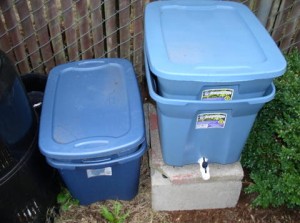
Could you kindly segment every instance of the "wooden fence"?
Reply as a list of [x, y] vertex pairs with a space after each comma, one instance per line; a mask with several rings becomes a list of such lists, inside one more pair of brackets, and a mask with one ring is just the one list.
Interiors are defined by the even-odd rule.
[[[144, 7], [150, 0], [28, 0], [0, 0], [0, 49], [6, 52], [15, 63], [20, 74], [35, 72], [43, 73], [47, 74], [52, 67], [70, 61], [74, 61], [82, 59], [104, 57], [116, 57], [127, 58], [133, 62], [138, 77], [142, 80], [143, 74], [143, 19]], [[269, 15], [267, 20], [266, 27], [283, 51], [287, 51], [294, 47], [300, 48], [300, 24], [299, 20], [300, 14], [300, 0], [274, 0], [268, 13]], [[242, 2], [247, 5], [255, 12], [259, 12], [261, 2], [266, 0], [248, 0]]]

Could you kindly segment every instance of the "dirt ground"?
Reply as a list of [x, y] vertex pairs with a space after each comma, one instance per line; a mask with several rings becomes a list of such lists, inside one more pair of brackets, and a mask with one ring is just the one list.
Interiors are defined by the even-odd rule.
[[[250, 203], [254, 199], [255, 195], [242, 192], [238, 203], [235, 208], [204, 210], [183, 211], [161, 212], [156, 212], [151, 209], [151, 197], [150, 174], [148, 161], [148, 157], [146, 154], [143, 158], [139, 188], [139, 194], [131, 201], [120, 201], [123, 213], [129, 213], [129, 216], [127, 217], [125, 222], [132, 223], [210, 223], [232, 223], [239, 222], [244, 223], [248, 222], [255, 223], [295, 223], [300, 222], [300, 209], [295, 209], [293, 210], [285, 208], [272, 208], [264, 209], [251, 207]], [[66, 211], [62, 211], [58, 214], [53, 212], [48, 219], [47, 223], [54, 219], [54, 223], [103, 223], [108, 222], [103, 219], [100, 213], [101, 207], [105, 206], [109, 209], [112, 209], [115, 201], [106, 201], [104, 202], [98, 202], [88, 206], [75, 206]], [[247, 173], [243, 183], [244, 187], [249, 184], [249, 179], [247, 179]]]

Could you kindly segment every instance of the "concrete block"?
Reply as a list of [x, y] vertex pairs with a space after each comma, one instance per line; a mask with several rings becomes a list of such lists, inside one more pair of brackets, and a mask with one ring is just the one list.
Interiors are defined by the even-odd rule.
[[205, 181], [205, 182], [177, 184], [171, 182], [168, 178], [164, 178], [162, 174], [158, 171], [152, 168], [151, 171], [152, 203], [152, 208], [157, 211], [191, 210], [211, 209], [224, 208], [235, 207], [239, 198], [240, 193], [242, 186], [242, 182], [237, 180], [215, 181]]
[[149, 140], [150, 146], [149, 153], [151, 173], [152, 199], [152, 206], [154, 210], [183, 210], [206, 209], [224, 208], [233, 207], [236, 205], [241, 191], [242, 185], [241, 181], [244, 175], [240, 162], [227, 165], [215, 164], [210, 164], [210, 172], [211, 178], [207, 181], [203, 180], [200, 173], [200, 168], [198, 164], [188, 165], [181, 167], [174, 167], [165, 164], [162, 157], [157, 120], [156, 110], [154, 105], [148, 104], [147, 111], [148, 115]]

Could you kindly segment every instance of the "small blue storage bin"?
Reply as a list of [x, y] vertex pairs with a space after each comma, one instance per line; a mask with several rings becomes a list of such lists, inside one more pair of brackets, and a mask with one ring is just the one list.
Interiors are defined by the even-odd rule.
[[130, 200], [134, 198], [138, 192], [139, 179], [140, 173], [141, 158], [147, 149], [146, 142], [144, 142], [136, 151], [128, 155], [114, 159], [103, 159], [93, 160], [93, 162], [89, 162], [82, 160], [82, 162], [66, 162], [49, 158], [47, 158], [47, 162], [53, 167], [57, 168], [71, 194], [80, 201], [80, 204], [87, 205], [97, 201], [111, 199], [126, 200]]
[[49, 164], [58, 169], [72, 195], [79, 200], [81, 204], [88, 204], [93, 202], [112, 198], [119, 199], [130, 199], [136, 194], [138, 185], [140, 162], [140, 158], [146, 149], [145, 142], [144, 115], [137, 80], [131, 63], [124, 59], [91, 59], [59, 65], [50, 71], [46, 87], [41, 115], [39, 142], [40, 151], [46, 158]]
[[274, 41], [252, 12], [243, 4], [227, 1], [172, 0], [174, 1], [158, 1], [149, 3], [145, 10], [145, 54], [147, 55], [150, 71], [157, 79], [158, 94], [166, 98], [193, 100], [237, 100], [263, 96], [274, 79], [284, 73], [286, 68], [286, 61]]
[[163, 158], [166, 164], [176, 166], [181, 166], [189, 164], [198, 163], [199, 158], [205, 157], [212, 163], [228, 164], [238, 161], [243, 148], [258, 112], [263, 106], [267, 102], [273, 99], [275, 95], [275, 86], [272, 84], [267, 88], [263, 96], [249, 99], [243, 99], [228, 101], [204, 101], [194, 100], [172, 99], [158, 95], [155, 88], [155, 81], [153, 77], [150, 73], [146, 57], [146, 74], [149, 92], [152, 99], [156, 100], [160, 139]]

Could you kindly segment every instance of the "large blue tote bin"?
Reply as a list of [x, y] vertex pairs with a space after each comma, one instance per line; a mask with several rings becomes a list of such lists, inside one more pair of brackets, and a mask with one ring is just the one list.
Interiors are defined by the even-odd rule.
[[176, 166], [181, 166], [189, 164], [197, 163], [201, 157], [205, 157], [212, 163], [228, 164], [238, 161], [243, 148], [258, 112], [263, 106], [267, 102], [273, 99], [275, 95], [275, 86], [271, 84], [263, 96], [255, 98], [226, 101], [205, 101], [195, 100], [173, 99], [162, 97], [156, 91], [155, 79], [151, 76], [147, 62], [147, 58], [145, 58], [146, 62], [146, 74], [149, 92], [151, 97], [156, 101], [160, 138], [163, 158], [166, 164]]
[[138, 185], [140, 160], [141, 156], [145, 151], [145, 134], [143, 110], [137, 80], [131, 63], [124, 59], [111, 59], [105, 58], [79, 61], [60, 65], [51, 70], [46, 86], [40, 126], [39, 145], [41, 151], [50, 165], [58, 169], [63, 180], [74, 197], [79, 199], [81, 204], [88, 204], [93, 202], [112, 198], [119, 199], [130, 199], [136, 194]]
[[[145, 54], [147, 54], [150, 71], [157, 79], [158, 93], [166, 98], [193, 100], [234, 100], [251, 98], [263, 96], [274, 79], [284, 73], [286, 68], [286, 61], [275, 43], [266, 30], [252, 12], [243, 4], [230, 1], [224, 1], [175, 0], [171, 1], [158, 1], [149, 3], [145, 10]], [[206, 97], [210, 94], [215, 94], [214, 98]], [[225, 91], [228, 97], [222, 96]]]

